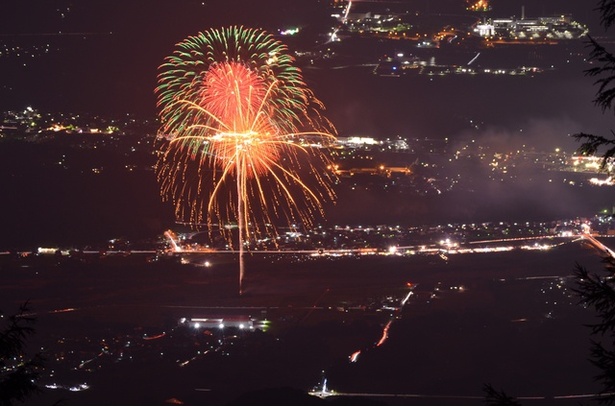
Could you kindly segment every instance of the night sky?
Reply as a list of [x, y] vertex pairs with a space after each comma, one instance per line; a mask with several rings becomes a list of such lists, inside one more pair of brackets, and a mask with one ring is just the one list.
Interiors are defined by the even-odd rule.
[[175, 43], [208, 28], [229, 25], [255, 25], [276, 30], [282, 22], [292, 25], [322, 19], [323, 6], [317, 2], [297, 2], [275, 1], [258, 2], [246, 1], [201, 1], [184, 0], [169, 2], [145, 1], [108, 2], [95, 0], [91, 2], [47, 1], [5, 2], [0, 6], [0, 32], [7, 41], [38, 43], [50, 41], [61, 44], [63, 49], [59, 56], [53, 56], [41, 63], [36, 61], [27, 67], [12, 67], [4, 82], [17, 88], [7, 96], [13, 101], [7, 103], [7, 98], [2, 98], [5, 106], [14, 107], [29, 103], [62, 110], [95, 110], [101, 112], [130, 112], [154, 115], [154, 91], [157, 69], [164, 57], [172, 52]]
[[[85, 111], [116, 113], [129, 112], [152, 116], [156, 111], [153, 90], [156, 84], [157, 68], [165, 57], [171, 53], [175, 44], [188, 36], [211, 27], [234, 25], [256, 26], [275, 32], [280, 28], [297, 25], [304, 27], [305, 32], [318, 31], [331, 26], [331, 19], [327, 13], [327, 2], [312, 0], [287, 1], [281, 0], [250, 1], [246, 0], [212, 0], [144, 1], [132, 0], [116, 2], [94, 0], [89, 2], [27, 0], [23, 1], [6, 1], [0, 4], [0, 39], [8, 44], [57, 44], [62, 50], [37, 60], [27, 61], [26, 68], [20, 63], [2, 64], [4, 73], [0, 79], [0, 107], [6, 109], [22, 108], [30, 104], [46, 110]], [[601, 32], [592, 3], [585, 0], [545, 0], [529, 2], [522, 0], [493, 0], [493, 16], [520, 15], [523, 4], [527, 16], [547, 15], [555, 13], [572, 13], [574, 17]], [[395, 7], [404, 7], [413, 11], [449, 14], [462, 13], [465, 5], [462, 0], [415, 0], [391, 4]], [[366, 4], [356, 3], [358, 9]]]

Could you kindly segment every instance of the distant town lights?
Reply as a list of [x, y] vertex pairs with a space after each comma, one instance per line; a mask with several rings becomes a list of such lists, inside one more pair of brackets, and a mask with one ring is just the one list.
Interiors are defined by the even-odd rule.
[[285, 36], [291, 35], [291, 36], [296, 34], [301, 30], [297, 27], [293, 28], [291, 28], [284, 30], [280, 30], [280, 35]]

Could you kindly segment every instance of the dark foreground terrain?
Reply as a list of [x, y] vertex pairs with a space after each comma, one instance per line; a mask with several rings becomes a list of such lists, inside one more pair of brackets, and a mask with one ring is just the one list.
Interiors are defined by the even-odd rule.
[[[592, 399], [564, 399], [555, 397], [593, 393], [599, 388], [591, 379], [596, 372], [588, 361], [589, 331], [583, 324], [591, 321], [592, 313], [580, 307], [567, 288], [576, 261], [600, 271], [600, 258], [595, 251], [578, 242], [565, 244], [549, 251], [514, 251], [505, 253], [438, 256], [375, 256], [327, 258], [249, 256], [247, 264], [246, 294], [237, 295], [237, 265], [231, 254], [191, 258], [196, 265], [210, 260], [212, 267], [181, 264], [169, 258], [153, 262], [145, 255], [85, 257], [81, 260], [39, 256], [25, 259], [4, 255], [0, 260], [0, 286], [3, 294], [2, 309], [6, 314], [28, 299], [37, 318], [36, 333], [30, 345], [48, 357], [42, 381], [44, 392], [28, 400], [28, 404], [158, 404], [180, 402], [192, 404], [248, 404], [246, 397], [258, 400], [272, 395], [306, 393], [327, 378], [327, 389], [349, 394], [354, 405], [360, 400], [390, 404], [481, 404], [483, 383], [491, 383], [520, 398], [532, 396], [531, 403], [555, 404], [588, 402]], [[211, 317], [251, 317], [256, 329], [252, 331], [233, 328], [196, 328], [184, 320]], [[407, 303], [400, 308], [400, 301], [412, 291]], [[355, 363], [348, 358], [359, 350]]]

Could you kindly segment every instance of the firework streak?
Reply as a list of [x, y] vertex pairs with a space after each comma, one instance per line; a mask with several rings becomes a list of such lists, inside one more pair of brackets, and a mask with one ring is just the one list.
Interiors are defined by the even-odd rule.
[[[173, 202], [178, 220], [217, 227], [233, 246], [229, 225], [236, 222], [239, 230], [239, 251], [252, 238], [277, 236], [276, 224], [294, 225], [300, 223], [311, 226], [316, 218], [323, 215], [323, 201], [334, 199], [327, 147], [335, 140], [335, 127], [321, 114], [324, 107], [307, 86], [286, 47], [265, 31], [240, 27], [230, 27], [205, 31], [182, 41], [160, 67], [156, 91], [161, 125], [159, 137], [161, 143], [160, 154], [156, 169], [163, 199]], [[240, 286], [244, 273], [240, 265]]]

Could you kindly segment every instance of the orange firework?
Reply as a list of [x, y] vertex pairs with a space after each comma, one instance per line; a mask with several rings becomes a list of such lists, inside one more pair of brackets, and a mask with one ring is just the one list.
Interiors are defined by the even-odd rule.
[[[207, 31], [178, 44], [178, 49], [161, 67], [157, 92], [163, 133], [167, 141], [157, 167], [163, 197], [174, 202], [177, 218], [198, 224], [204, 221], [209, 225], [227, 226], [235, 220], [239, 228], [240, 286], [241, 293], [244, 270], [243, 261], [244, 241], [257, 236], [275, 236], [275, 222], [311, 224], [316, 215], [323, 215], [322, 201], [334, 198], [325, 147], [334, 140], [333, 127], [319, 114], [323, 107], [303, 82], [300, 71], [292, 65], [293, 60], [285, 53], [286, 48], [263, 31], [232, 27], [227, 29]], [[218, 227], [232, 243], [227, 227]]]

